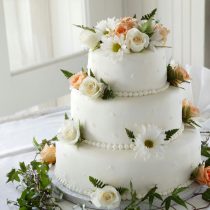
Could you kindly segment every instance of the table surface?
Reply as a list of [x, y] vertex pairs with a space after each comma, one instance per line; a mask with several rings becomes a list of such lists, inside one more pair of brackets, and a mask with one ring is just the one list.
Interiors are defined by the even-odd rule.
[[[19, 196], [19, 192], [15, 188], [14, 184], [10, 183], [6, 184], [6, 174], [13, 168], [18, 166], [18, 163], [22, 161], [29, 162], [34, 158], [35, 152], [33, 149], [32, 141], [33, 137], [38, 137], [36, 138], [40, 140], [44, 138], [50, 138], [56, 135], [58, 129], [62, 123], [64, 118], [64, 113], [67, 112], [68, 114], [68, 110], [64, 111], [58, 111], [54, 113], [48, 114], [42, 116], [38, 116], [22, 120], [0, 124], [0, 131], [1, 135], [0, 146], [0, 204], [0, 210], [18, 209], [16, 207], [7, 205], [6, 202], [7, 199], [14, 200]], [[62, 201], [60, 204], [63, 210], [76, 209], [80, 209], [79, 207], [66, 201]], [[190, 200], [191, 203], [198, 207], [206, 206], [206, 203], [198, 196]], [[178, 209], [185, 209], [181, 207], [175, 207]]]

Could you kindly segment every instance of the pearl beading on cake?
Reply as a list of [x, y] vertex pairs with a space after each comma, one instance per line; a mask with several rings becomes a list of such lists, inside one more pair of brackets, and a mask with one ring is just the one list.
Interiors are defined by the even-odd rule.
[[[68, 181], [68, 183], [61, 178], [55, 174], [55, 176], [58, 180], [61, 183], [67, 188], [72, 191], [73, 191], [82, 195], [85, 195], [91, 197], [91, 195], [93, 191], [91, 189], [85, 190], [83, 190], [78, 187], [74, 185], [69, 183]], [[159, 192], [160, 195], [165, 196], [169, 195], [170, 193], [174, 191], [175, 188], [171, 188], [164, 192]], [[188, 180], [186, 183], [182, 184], [181, 183], [178, 187], [177, 185], [178, 188], [183, 187], [187, 187], [194, 182], [192, 180]], [[125, 194], [122, 196], [122, 200], [129, 200], [131, 199], [129, 194]], [[137, 193], [137, 195], [138, 199], [144, 198], [143, 197], [147, 194], [141, 194]]]
[[[110, 150], [116, 151], [117, 150], [134, 150], [135, 146], [135, 143], [123, 144], [113, 144], [102, 142], [87, 140], [85, 140], [84, 143], [85, 143], [92, 146], [105, 149]], [[184, 129], [184, 125], [182, 124], [181, 128], [167, 141], [166, 140], [166, 144], [170, 142], [175, 140], [176, 139], [183, 133]]]
[[169, 83], [165, 83], [167, 84], [162, 87], [158, 89], [147, 90], [133, 91], [114, 91], [114, 94], [119, 97], [131, 97], [144, 96], [149, 95], [156, 94], [160, 92], [164, 91], [169, 87]]

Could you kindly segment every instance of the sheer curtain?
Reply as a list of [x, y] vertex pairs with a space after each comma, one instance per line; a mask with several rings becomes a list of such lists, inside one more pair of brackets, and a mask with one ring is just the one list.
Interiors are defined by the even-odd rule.
[[47, 61], [69, 55], [73, 53], [81, 50], [78, 38], [79, 30], [72, 26], [73, 23], [80, 24], [84, 23], [85, 19], [84, 5], [84, 0], [4, 0], [4, 8], [6, 27], [8, 47], [11, 71], [16, 70], [37, 64], [40, 64]]

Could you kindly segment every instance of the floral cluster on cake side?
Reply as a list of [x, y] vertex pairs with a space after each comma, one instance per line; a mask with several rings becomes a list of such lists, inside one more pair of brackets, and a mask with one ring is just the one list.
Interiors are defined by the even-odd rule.
[[66, 77], [68, 80], [69, 78], [71, 88], [73, 88], [79, 90], [82, 94], [94, 99], [100, 98], [104, 100], [114, 98], [115, 96], [112, 89], [111, 88], [103, 79], [100, 79], [100, 81], [97, 80], [94, 74], [91, 70], [86, 70], [82, 68], [82, 71], [81, 71], [75, 74], [65, 70], [61, 70]]
[[167, 38], [169, 31], [166, 27], [157, 20], [154, 17], [156, 13], [157, 9], [154, 9], [152, 12], [146, 15], [142, 16], [140, 20], [135, 15], [132, 17], [124, 17], [119, 19], [115, 18], [110, 18], [103, 20], [99, 22], [92, 28], [81, 25], [74, 25], [83, 29], [84, 29], [80, 35], [80, 39], [83, 44], [90, 49], [93, 50], [100, 48], [105, 51], [121, 54], [124, 53], [138, 53], [148, 48], [153, 50], [157, 47], [162, 47], [166, 46]]

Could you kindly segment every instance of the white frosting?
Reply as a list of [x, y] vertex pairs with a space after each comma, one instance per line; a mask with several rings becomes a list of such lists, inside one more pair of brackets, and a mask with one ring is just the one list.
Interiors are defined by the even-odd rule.
[[154, 94], [156, 94], [165, 90], [169, 87], [169, 83], [166, 83], [164, 86], [158, 89], [145, 90], [135, 91], [114, 91], [114, 95], [116, 96], [123, 97], [131, 97], [144, 96]]
[[[102, 148], [104, 148], [108, 150], [133, 150], [135, 148], [135, 144], [134, 143], [124, 144], [118, 144], [106, 143], [98, 141], [95, 141], [85, 140], [84, 143], [91, 145], [95, 147]], [[182, 125], [182, 127], [172, 136], [171, 137], [166, 143], [171, 143], [169, 142], [173, 141], [179, 137], [182, 133], [184, 129], [184, 125]]]
[[90, 141], [98, 141], [111, 144], [126, 144], [130, 143], [130, 139], [126, 136], [125, 127], [135, 132], [134, 133], [138, 131], [138, 127], [142, 124], [154, 124], [165, 130], [169, 130], [179, 128], [181, 128], [182, 122], [182, 89], [171, 87], [164, 91], [154, 95], [150, 95], [142, 97], [117, 97], [112, 100], [105, 100], [99, 99], [95, 100], [83, 95], [78, 91], [74, 89], [71, 93], [71, 116], [74, 118], [79, 120], [84, 129], [84, 137]]
[[158, 190], [161, 194], [166, 194], [170, 192], [178, 186], [185, 185], [190, 183], [189, 179], [192, 171], [201, 161], [200, 150], [201, 137], [198, 130], [192, 129], [186, 129], [183, 134], [177, 140], [172, 142], [165, 146], [164, 154], [162, 158], [153, 157], [145, 161], [138, 156], [135, 156], [135, 152], [131, 150], [123, 151], [125, 150], [119, 150], [115, 151], [96, 148], [86, 144], [83, 144], [79, 147], [70, 145], [63, 142], [57, 142], [56, 149], [56, 164], [55, 173], [66, 185], [68, 187], [75, 191], [86, 194], [94, 189], [88, 179], [90, 175], [116, 187], [129, 187], [129, 182], [132, 181], [134, 187], [137, 191], [139, 197], [141, 197], [152, 187], [157, 184]]
[[131, 91], [133, 92], [143, 90], [155, 90], [165, 86], [167, 80], [166, 57], [164, 48], [158, 48], [154, 51], [146, 50], [140, 53], [136, 53], [124, 54], [122, 60], [115, 59], [109, 56], [103, 51], [99, 49], [94, 51], [89, 51], [88, 64], [88, 68], [92, 70], [97, 78], [100, 79], [102, 78], [105, 81], [111, 86], [114, 91]]

